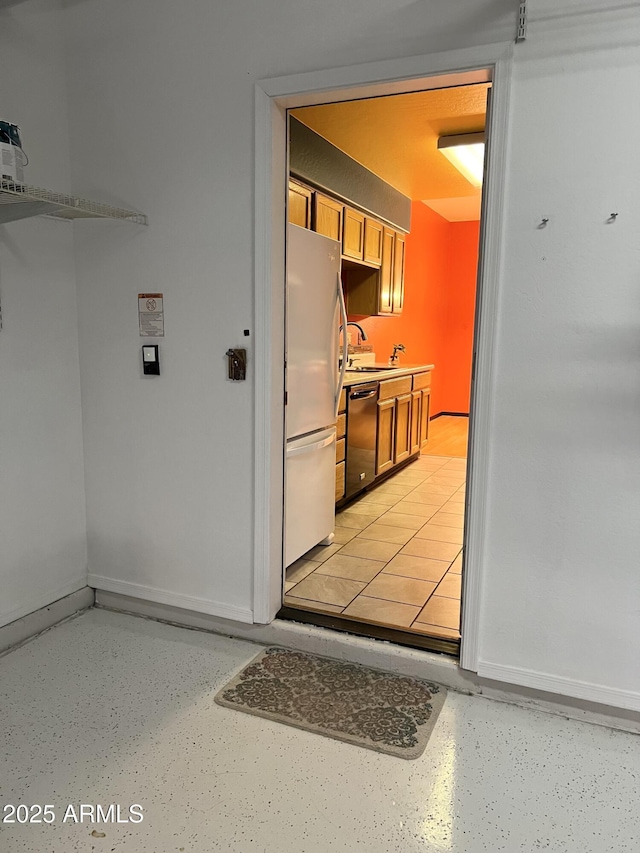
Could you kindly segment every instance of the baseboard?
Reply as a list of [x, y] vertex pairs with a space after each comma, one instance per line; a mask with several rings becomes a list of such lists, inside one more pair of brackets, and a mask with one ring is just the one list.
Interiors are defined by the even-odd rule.
[[516, 682], [504, 683], [505, 672], [501, 674], [502, 683], [498, 684], [461, 668], [457, 661], [448, 656], [401, 646], [375, 639], [359, 637], [311, 625], [275, 619], [270, 625], [237, 623], [191, 611], [110, 592], [98, 590], [96, 594], [96, 606], [181, 627], [234, 637], [263, 645], [275, 645], [366, 665], [374, 668], [433, 681], [456, 691], [580, 721], [612, 728], [640, 733], [640, 714], [610, 704], [571, 698], [570, 694], [559, 695], [540, 689], [519, 686]]
[[266, 645], [275, 645], [366, 665], [379, 669], [431, 680], [464, 692], [473, 692], [474, 675], [461, 671], [454, 659], [449, 656], [392, 644], [388, 642], [351, 635], [325, 628], [276, 618], [271, 624], [240, 624], [166, 605], [96, 590], [96, 606], [168, 623], [174, 625], [232, 637]]
[[640, 692], [624, 690], [572, 679], [560, 676], [555, 676], [523, 668], [506, 666], [480, 661], [478, 665], [478, 676], [501, 683], [508, 687], [515, 685], [554, 695], [567, 697], [613, 708], [636, 712], [640, 712]]
[[456, 412], [446, 411], [442, 411], [434, 415], [430, 416], [429, 420], [432, 421], [440, 417], [445, 416], [456, 417], [469, 418], [469, 413]]
[[56, 624], [80, 611], [92, 606], [95, 598], [93, 589], [85, 585], [81, 588], [26, 615], [0, 628], [0, 652], [4, 652], [18, 645], [52, 627]]
[[148, 586], [115, 579], [90, 573], [88, 577], [88, 584], [95, 589], [118, 594], [159, 604], [178, 608], [184, 611], [194, 611], [200, 614], [205, 614], [234, 622], [247, 623], [253, 623], [253, 614], [251, 610], [213, 601], [203, 598], [181, 594]]
[[2, 614], [0, 618], [1, 626], [8, 626], [16, 621], [28, 616], [67, 596], [87, 586], [87, 577], [85, 572], [82, 575], [64, 583], [59, 586], [49, 590], [40, 590], [21, 606]]

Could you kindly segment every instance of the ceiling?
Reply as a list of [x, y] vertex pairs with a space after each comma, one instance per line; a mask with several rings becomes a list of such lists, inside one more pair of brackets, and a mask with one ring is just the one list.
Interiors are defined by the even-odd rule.
[[438, 136], [482, 131], [484, 127], [488, 84], [466, 86], [301, 108], [291, 111], [294, 116], [352, 158], [413, 200], [422, 200], [450, 221], [479, 219], [481, 190], [473, 187], [437, 149]]

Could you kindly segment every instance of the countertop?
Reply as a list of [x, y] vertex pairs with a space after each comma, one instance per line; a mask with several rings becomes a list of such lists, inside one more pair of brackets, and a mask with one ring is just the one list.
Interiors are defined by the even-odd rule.
[[[380, 370], [376, 371], [369, 370], [363, 371], [346, 369], [344, 383], [345, 387], [367, 382], [382, 381], [388, 379], [393, 379], [431, 370], [436, 366], [432, 364], [423, 364], [413, 365], [403, 364], [396, 368], [389, 368], [382, 365]], [[369, 365], [370, 368], [375, 365]]]

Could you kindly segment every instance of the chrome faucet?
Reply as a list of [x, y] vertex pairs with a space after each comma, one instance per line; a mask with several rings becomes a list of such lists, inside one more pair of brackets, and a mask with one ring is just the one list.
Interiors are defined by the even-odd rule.
[[[368, 338], [366, 333], [360, 324], [353, 322], [348, 322], [345, 326], [355, 326], [358, 330], [358, 344], [367, 340]], [[343, 326], [341, 325], [339, 329], [339, 333], [343, 331]]]

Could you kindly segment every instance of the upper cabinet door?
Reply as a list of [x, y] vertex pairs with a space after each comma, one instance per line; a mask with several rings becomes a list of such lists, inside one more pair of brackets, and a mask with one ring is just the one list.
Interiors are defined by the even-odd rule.
[[395, 236], [394, 246], [392, 300], [392, 314], [398, 314], [402, 313], [404, 301], [404, 281], [405, 259], [405, 235], [397, 232]]
[[342, 234], [343, 212], [344, 206], [339, 202], [320, 193], [316, 192], [314, 201], [315, 217], [315, 231], [339, 242], [342, 240]]
[[311, 212], [312, 192], [310, 189], [290, 180], [289, 182], [288, 203], [288, 221], [291, 223], [307, 229], [311, 228]]
[[373, 219], [365, 218], [364, 246], [364, 261], [371, 264], [380, 265], [382, 261], [382, 251], [383, 229], [382, 224]]
[[385, 227], [383, 230], [382, 243], [382, 259], [380, 274], [380, 283], [378, 312], [381, 314], [388, 314], [392, 313], [393, 305], [393, 276], [394, 268], [393, 261], [394, 251], [395, 231]]
[[365, 219], [364, 215], [359, 212], [348, 207], [345, 207], [344, 212], [342, 253], [344, 257], [362, 261], [364, 252], [364, 225]]

